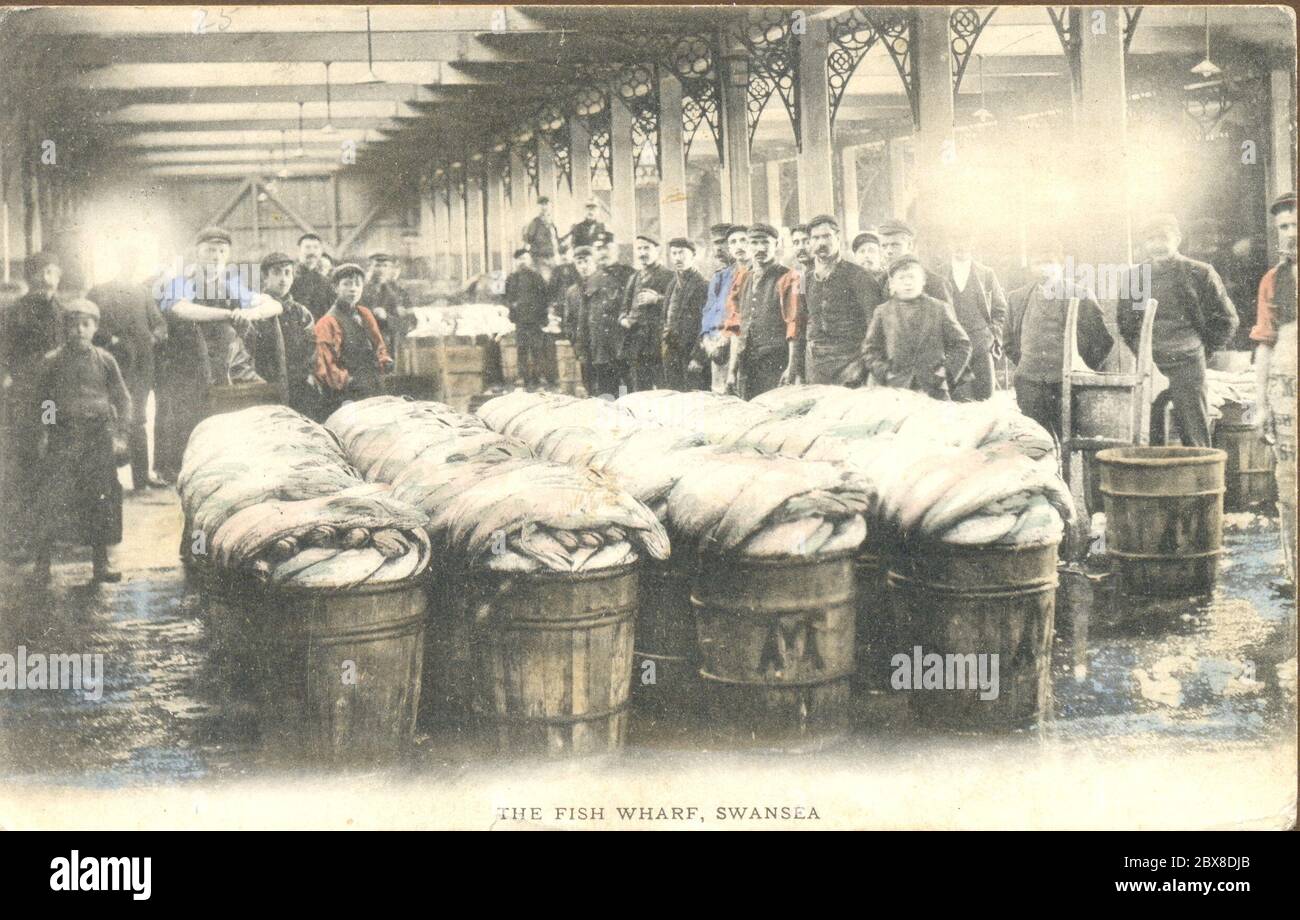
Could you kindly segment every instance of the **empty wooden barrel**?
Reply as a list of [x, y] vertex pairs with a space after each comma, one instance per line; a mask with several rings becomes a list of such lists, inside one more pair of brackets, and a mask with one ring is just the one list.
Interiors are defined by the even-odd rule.
[[1276, 500], [1276, 493], [1273, 452], [1255, 425], [1227, 422], [1221, 419], [1214, 427], [1213, 446], [1226, 453], [1224, 507], [1225, 511], [1242, 511], [1257, 503]]
[[892, 691], [906, 694], [912, 712], [921, 723], [960, 730], [1017, 728], [1046, 715], [1050, 709], [1050, 655], [1054, 627], [1057, 544], [972, 547], [935, 543], [913, 546], [907, 554], [892, 558], [888, 577], [895, 619], [895, 662], [891, 682]]
[[1111, 448], [1098, 453], [1106, 517], [1106, 542], [1124, 594], [1187, 596], [1209, 592], [1215, 583], [1219, 556], [1222, 552], [1222, 527], [1226, 453], [1214, 448], [1167, 446]]
[[702, 558], [691, 597], [695, 612], [703, 698], [709, 729], [724, 743], [810, 751], [844, 736], [849, 722], [849, 684], [854, 668], [855, 603], [853, 557], [846, 553], [832, 556], [790, 559]]
[[699, 682], [695, 624], [691, 598], [694, 561], [675, 556], [667, 561], [647, 560], [639, 574], [638, 607], [632, 689], [633, 706], [654, 727], [683, 728], [691, 724], [698, 712]]
[[585, 754], [608, 752], [621, 747], [626, 739], [634, 641], [634, 617], [637, 606], [638, 565], [631, 564], [589, 573], [475, 573], [480, 586], [471, 602], [475, 611], [469, 635], [473, 667], [471, 708], [491, 726], [499, 750], [510, 753]]
[[216, 654], [222, 659], [236, 692], [254, 702], [261, 735], [266, 746], [321, 761], [365, 763], [386, 760], [403, 752], [411, 742], [420, 692], [426, 605], [425, 586], [418, 581], [346, 590], [273, 590], [254, 585], [212, 581], [222, 587], [210, 597], [208, 624]]

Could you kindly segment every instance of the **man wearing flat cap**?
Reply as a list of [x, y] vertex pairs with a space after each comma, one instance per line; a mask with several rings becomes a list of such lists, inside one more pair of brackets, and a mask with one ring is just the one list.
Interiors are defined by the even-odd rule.
[[882, 256], [880, 238], [877, 232], [873, 228], [859, 233], [854, 237], [851, 249], [855, 260], [860, 266], [870, 272], [883, 274]]
[[[674, 275], [667, 296], [667, 306], [662, 340], [664, 384], [666, 388], [682, 391], [708, 388], [703, 373], [703, 353], [699, 343], [701, 315], [708, 295], [708, 284], [701, 274], [693, 267], [696, 254], [695, 243], [686, 237], [677, 237], [668, 243], [669, 263]], [[694, 357], [695, 371], [690, 370]]]
[[617, 287], [621, 291], [625, 290], [627, 283], [635, 272], [633, 267], [619, 261], [619, 251], [614, 234], [608, 229], [596, 236], [592, 244], [593, 254], [597, 265]]
[[388, 351], [396, 363], [403, 338], [409, 330], [408, 325], [409, 297], [397, 282], [395, 276], [397, 261], [394, 255], [385, 251], [371, 253], [368, 259], [368, 273], [361, 301], [373, 315], [384, 337]]
[[[916, 254], [916, 230], [906, 221], [891, 218], [882, 222], [877, 229], [881, 244], [881, 252], [884, 265], [891, 265], [897, 258], [907, 254]], [[925, 293], [932, 297], [952, 303], [952, 294], [947, 285], [939, 275], [927, 270], [925, 282]]]
[[728, 377], [728, 387], [743, 399], [751, 399], [778, 386], [792, 356], [798, 300], [798, 274], [778, 261], [779, 231], [768, 223], [756, 223], [749, 228], [748, 239], [752, 266], [741, 284], [733, 288], [725, 329], [731, 334]]
[[549, 295], [547, 282], [533, 266], [532, 255], [528, 247], [520, 247], [514, 251], [514, 267], [504, 284], [504, 298], [509, 310], [509, 318], [515, 326], [515, 338], [517, 349], [517, 371], [521, 378], [515, 383], [521, 383], [530, 389], [537, 387], [543, 364], [544, 327], [547, 323]]
[[627, 375], [621, 353], [624, 330], [619, 321], [623, 292], [604, 270], [597, 265], [594, 252], [587, 247], [579, 247], [574, 253], [574, 265], [580, 280], [569, 289], [566, 316], [572, 316], [577, 329], [573, 342], [578, 359], [587, 371], [589, 381], [588, 394], [595, 396], [618, 396], [620, 385]]
[[32, 506], [30, 499], [38, 471], [38, 453], [41, 435], [40, 419], [27, 409], [32, 403], [38, 370], [43, 356], [63, 343], [61, 299], [57, 293], [62, 274], [58, 258], [53, 253], [37, 252], [26, 259], [24, 270], [29, 290], [0, 314], [0, 372], [5, 412], [3, 438], [0, 449], [5, 452], [5, 468], [10, 472], [5, 484], [4, 507], [6, 525], [1, 535], [5, 554], [17, 560], [25, 557], [31, 531]]
[[[1153, 361], [1169, 381], [1169, 395], [1184, 446], [1211, 447], [1206, 386], [1207, 355], [1225, 346], [1238, 326], [1238, 315], [1216, 270], [1206, 263], [1187, 258], [1178, 251], [1181, 240], [1179, 224], [1173, 214], [1156, 214], [1140, 224], [1138, 237], [1146, 260], [1131, 269], [1139, 275], [1127, 279], [1130, 283], [1120, 289], [1136, 295], [1119, 301], [1117, 316], [1119, 329], [1128, 346], [1136, 353], [1148, 298], [1157, 302], [1152, 341]], [[1163, 432], [1163, 420], [1157, 412], [1152, 425], [1153, 432]], [[1143, 275], [1149, 271], [1150, 287], [1144, 283]]]
[[315, 320], [306, 306], [294, 300], [291, 292], [297, 268], [294, 258], [284, 253], [274, 252], [264, 257], [260, 264], [260, 290], [281, 303], [282, 311], [279, 316], [256, 323], [254, 357], [260, 373], [279, 390], [284, 403], [310, 418], [319, 419], [320, 399], [314, 376], [316, 345]]
[[805, 281], [806, 292], [796, 319], [796, 358], [803, 357], [803, 379], [812, 384], [834, 384], [858, 387], [866, 382], [867, 373], [863, 358], [864, 342], [876, 307], [886, 299], [883, 283], [860, 266], [842, 257], [839, 223], [831, 215], [818, 215], [808, 222], [810, 245], [814, 258], [812, 271]]
[[168, 322], [168, 341], [158, 350], [155, 460], [161, 477], [174, 483], [191, 431], [208, 413], [208, 387], [264, 381], [257, 371], [250, 346], [253, 323], [280, 315], [281, 305], [273, 297], [251, 290], [237, 266], [229, 264], [232, 236], [223, 228], [209, 227], [198, 233], [194, 260], [179, 273], [161, 281], [156, 291], [158, 307]]
[[599, 202], [595, 199], [591, 199], [584, 205], [584, 219], [573, 224], [567, 236], [569, 242], [572, 247], [591, 246], [598, 236], [605, 231], [605, 225], [598, 219], [599, 209]]
[[660, 247], [657, 238], [643, 234], [635, 237], [634, 250], [637, 270], [626, 285], [619, 322], [624, 329], [623, 358], [629, 373], [628, 388], [632, 393], [660, 387], [664, 307], [668, 290], [673, 280], [673, 272], [660, 262]]
[[145, 407], [155, 384], [155, 350], [168, 336], [167, 325], [147, 284], [140, 281], [136, 273], [139, 252], [129, 237], [121, 241], [116, 253], [118, 270], [115, 279], [90, 289], [86, 297], [100, 308], [99, 340], [114, 356], [121, 368], [136, 411], [133, 416], [128, 440], [134, 492], [140, 492], [149, 487], [167, 486], [165, 482], [151, 475]]
[[1254, 417], [1265, 439], [1271, 441], [1276, 462], [1275, 471], [1279, 497], [1279, 512], [1284, 560], [1289, 581], [1295, 586], [1297, 545], [1296, 516], [1297, 435], [1295, 418], [1297, 390], [1297, 194], [1293, 191], [1278, 196], [1270, 206], [1270, 215], [1278, 236], [1279, 262], [1265, 274], [1259, 285], [1256, 322], [1249, 335], [1257, 345], [1255, 358], [1257, 400]]
[[330, 265], [323, 252], [323, 242], [317, 234], [308, 232], [301, 235], [298, 241], [299, 257], [291, 293], [296, 301], [307, 307], [316, 319], [328, 311], [333, 302], [333, 289], [329, 279]]
[[530, 248], [536, 263], [543, 269], [543, 275], [548, 271], [551, 263], [560, 252], [560, 240], [553, 216], [551, 200], [543, 195], [538, 201], [539, 212], [523, 229], [522, 244]]

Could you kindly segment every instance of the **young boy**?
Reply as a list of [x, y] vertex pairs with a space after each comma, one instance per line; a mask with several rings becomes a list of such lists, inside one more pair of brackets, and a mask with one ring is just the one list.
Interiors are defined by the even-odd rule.
[[49, 584], [52, 546], [57, 539], [91, 545], [94, 582], [118, 582], [122, 575], [109, 566], [108, 547], [122, 542], [122, 491], [117, 478], [114, 439], [115, 428], [126, 431], [132, 414], [131, 398], [116, 360], [105, 350], [91, 344], [99, 323], [99, 309], [92, 301], [74, 300], [63, 307], [65, 343], [42, 358], [35, 400], [27, 406], [48, 438], [37, 499], [38, 516], [34, 579], [38, 585]]
[[315, 376], [325, 393], [325, 403], [321, 413], [327, 416], [346, 402], [366, 399], [383, 393], [381, 374], [393, 365], [374, 315], [359, 303], [365, 282], [365, 272], [357, 264], [345, 263], [335, 268], [331, 276], [336, 299], [330, 310], [317, 321], [315, 328], [317, 346]]
[[916, 255], [906, 254], [894, 260], [889, 267], [890, 299], [876, 307], [864, 344], [864, 362], [871, 377], [877, 384], [921, 391], [937, 399], [948, 400], [951, 382], [957, 380], [972, 355], [970, 339], [958, 321], [951, 305], [923, 293], [926, 280], [925, 271]]

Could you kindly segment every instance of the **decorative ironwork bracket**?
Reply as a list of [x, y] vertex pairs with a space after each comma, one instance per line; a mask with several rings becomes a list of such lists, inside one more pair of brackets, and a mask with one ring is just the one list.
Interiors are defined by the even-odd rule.
[[780, 96], [790, 118], [796, 149], [802, 150], [799, 96], [799, 37], [793, 27], [794, 15], [776, 8], [764, 8], [746, 27], [737, 32], [736, 36], [750, 54], [749, 62], [750, 72], [747, 90], [747, 106], [749, 141], [752, 145], [761, 114], [774, 93]]
[[616, 81], [616, 94], [633, 116], [632, 133], [634, 168], [639, 167], [646, 149], [652, 150], [657, 169], [661, 174], [662, 166], [659, 126], [657, 65], [652, 64], [630, 64], [622, 68]]
[[988, 9], [987, 13], [981, 16], [980, 9], [972, 7], [964, 7], [953, 10], [950, 16], [950, 45], [953, 63], [953, 89], [954, 99], [959, 90], [965, 70], [972, 56], [979, 37], [991, 18], [997, 10], [996, 6]]
[[1058, 8], [1049, 6], [1047, 10], [1062, 46], [1070, 72], [1074, 96], [1078, 97], [1082, 91], [1081, 39], [1082, 33], [1082, 10], [1078, 7], [1062, 7]]
[[914, 11], [902, 11], [876, 12], [864, 11], [868, 19], [875, 27], [898, 71], [908, 97], [914, 126], [920, 124], [920, 99], [913, 52], [916, 42], [916, 16]]
[[836, 115], [850, 79], [861, 61], [881, 37], [872, 22], [861, 7], [855, 7], [833, 19], [828, 23], [828, 56], [827, 63], [830, 104], [830, 124], [834, 126]]

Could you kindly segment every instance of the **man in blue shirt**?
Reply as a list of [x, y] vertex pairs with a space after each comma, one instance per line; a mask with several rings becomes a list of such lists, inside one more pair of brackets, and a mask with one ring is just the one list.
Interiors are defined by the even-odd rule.
[[725, 393], [729, 353], [729, 344], [724, 329], [728, 301], [738, 265], [748, 259], [748, 231], [746, 227], [727, 224], [715, 224], [710, 231], [714, 257], [720, 265], [711, 278], [701, 320], [701, 347], [709, 363], [711, 374], [711, 388], [713, 392]]

